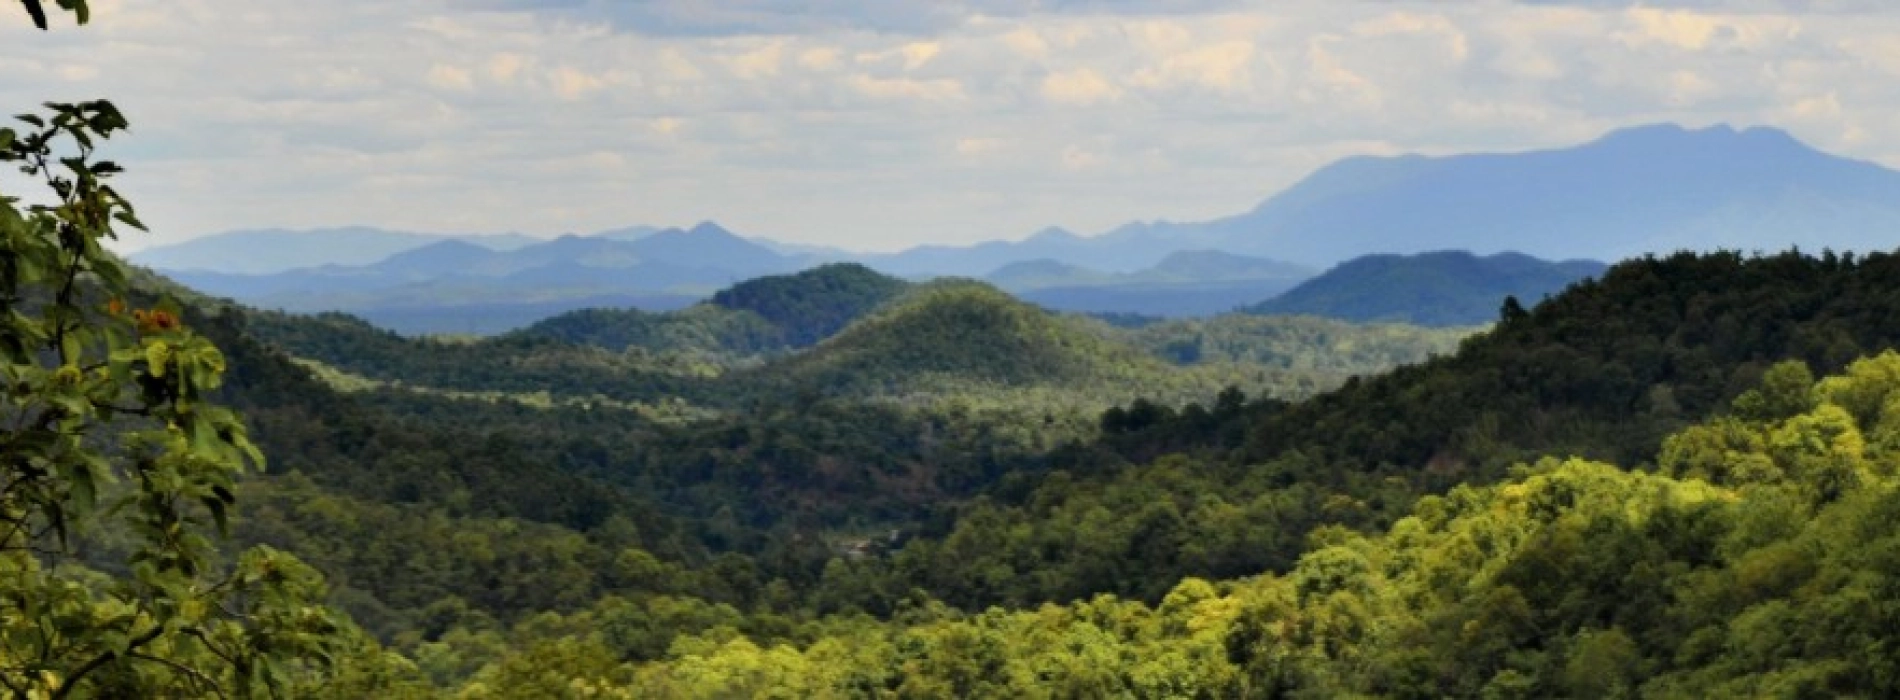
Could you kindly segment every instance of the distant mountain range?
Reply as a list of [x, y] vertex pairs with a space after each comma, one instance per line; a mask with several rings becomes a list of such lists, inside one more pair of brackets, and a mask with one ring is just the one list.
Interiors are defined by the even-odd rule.
[[382, 261], [393, 255], [439, 242], [455, 241], [497, 251], [513, 250], [538, 243], [541, 239], [521, 234], [441, 235], [356, 227], [297, 230], [271, 229], [231, 231], [131, 253], [129, 261], [166, 272], [202, 271], [249, 275], [263, 275], [326, 265], [366, 265]]
[[[329, 265], [265, 274], [238, 274], [192, 269], [166, 271], [170, 277], [192, 288], [263, 307], [304, 312], [343, 310], [405, 333], [497, 333], [525, 326], [546, 317], [580, 308], [633, 307], [649, 311], [679, 310], [719, 288], [749, 279], [809, 268], [829, 257], [824, 253], [789, 253], [707, 222], [688, 229], [632, 228], [586, 236], [565, 236], [503, 251], [462, 239], [437, 239], [364, 265]], [[1169, 255], [1150, 268], [1134, 272], [1099, 272], [1051, 260], [1010, 263], [990, 275], [1022, 298], [1059, 311], [1129, 312], [1160, 316], [1202, 315], [1221, 312], [1277, 294], [1313, 274], [1311, 269], [1270, 260], [1210, 251], [1183, 251]], [[414, 243], [411, 234], [392, 234], [384, 244]]]
[[265, 231], [234, 232], [136, 253], [129, 257], [203, 290], [262, 306], [298, 310], [343, 309], [374, 319], [398, 316], [423, 319], [442, 309], [455, 328], [484, 333], [519, 326], [528, 308], [557, 311], [618, 300], [652, 309], [679, 308], [731, 282], [838, 261], [855, 261], [899, 277], [965, 276], [983, 278], [1030, 301], [1061, 310], [1199, 316], [1270, 299], [1318, 269], [1370, 253], [1410, 254], [1457, 249], [1482, 254], [1516, 251], [1543, 259], [1614, 259], [1679, 250], [1890, 249], [1900, 228], [1900, 171], [1820, 153], [1776, 129], [1662, 125], [1623, 129], [1577, 147], [1509, 154], [1348, 158], [1327, 166], [1247, 212], [1209, 222], [1136, 222], [1093, 237], [1052, 227], [1020, 241], [997, 241], [964, 247], [924, 246], [893, 254], [862, 254], [739, 236], [709, 222], [687, 229], [638, 226], [546, 241], [513, 234], [447, 237], [359, 228], [307, 232]]
[[1776, 129], [1756, 128], [1738, 131], [1727, 126], [1690, 130], [1675, 126], [1651, 126], [1618, 131], [1579, 147], [1526, 153], [1440, 157], [1349, 158], [1326, 167], [1247, 213], [1205, 223], [1133, 225], [1101, 237], [1125, 242], [1167, 240], [1312, 264], [1327, 264], [1369, 252], [1411, 253], [1455, 249], [1484, 253], [1513, 250], [1548, 259], [1618, 259], [1650, 253], [1716, 249], [1777, 251], [1788, 249], [1885, 250], [1893, 247], [1900, 227], [1900, 171], [1820, 153]]
[[833, 335], [857, 319], [908, 290], [911, 285], [850, 262], [819, 266], [796, 274], [767, 276], [743, 282], [713, 294], [709, 300], [669, 314], [630, 309], [585, 308], [555, 315], [513, 333], [515, 337], [547, 339], [598, 346], [619, 352], [634, 348], [660, 352], [686, 351], [743, 355], [805, 348]]
[[1519, 153], [1348, 158], [1328, 165], [1247, 212], [1210, 221], [1132, 223], [1090, 238], [1051, 228], [1019, 242], [995, 242], [961, 248], [925, 247], [864, 260], [875, 267], [903, 275], [937, 269], [973, 275], [1016, 261], [1046, 258], [1100, 270], [1135, 271], [1182, 250], [1215, 250], [1324, 267], [1364, 254], [1467, 250], [1478, 253], [1517, 251], [1545, 259], [1615, 259], [1681, 250], [1884, 250], [1893, 249], [1900, 226], [1900, 171], [1820, 152], [1773, 128], [1737, 129], [1724, 125], [1698, 129], [1659, 125], [1619, 130], [1577, 147]]
[[460, 240], [436, 240], [366, 265], [331, 265], [258, 275], [189, 270], [166, 270], [175, 281], [207, 293], [232, 297], [253, 305], [295, 311], [345, 310], [410, 333], [472, 332], [485, 334], [509, 330], [570, 309], [604, 306], [636, 306], [653, 310], [679, 309], [721, 287], [763, 275], [792, 271], [807, 266], [804, 258], [785, 256], [707, 222], [688, 229], [628, 230], [593, 236], [567, 236], [501, 251]]
[[1460, 250], [1412, 255], [1374, 254], [1350, 260], [1271, 299], [1245, 309], [1251, 314], [1308, 315], [1363, 322], [1399, 322], [1438, 327], [1488, 324], [1498, 319], [1503, 299], [1514, 295], [1526, 309], [1584, 278], [1600, 275], [1608, 266], [1592, 261], [1548, 262], [1517, 253], [1505, 253], [1481, 257]]
[[1222, 313], [1278, 294], [1315, 274], [1312, 269], [1279, 261], [1214, 251], [1182, 251], [1170, 254], [1153, 267], [1133, 272], [1117, 273], [1094, 270], [1047, 258], [1008, 264], [988, 274], [983, 279], [1023, 299], [1051, 309], [1087, 313], [1135, 313], [1162, 317], [1201, 316]]

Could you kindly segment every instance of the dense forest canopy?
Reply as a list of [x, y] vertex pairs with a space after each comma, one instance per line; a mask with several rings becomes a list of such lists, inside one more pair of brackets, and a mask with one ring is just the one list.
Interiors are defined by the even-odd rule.
[[[1423, 498], [1392, 526], [1372, 535], [1335, 527], [1316, 531], [1296, 563], [1283, 573], [1217, 583], [1187, 577], [1150, 603], [1103, 595], [1032, 609], [962, 612], [931, 603], [901, 611], [888, 621], [850, 620], [810, 641], [774, 644], [716, 629], [676, 641], [667, 658], [651, 665], [572, 665], [575, 671], [646, 697], [698, 697], [783, 692], [795, 695], [1254, 697], [1711, 697], [1886, 696], [1900, 691], [1886, 649], [1900, 617], [1900, 560], [1891, 520], [1900, 513], [1894, 411], [1900, 408], [1900, 354], [1889, 352], [1853, 363], [1845, 373], [1813, 384], [1803, 363], [1777, 365], [1724, 416], [1670, 436], [1657, 472], [1629, 471], [1596, 461], [1547, 459], [1519, 467], [1504, 481]], [[497, 688], [524, 689], [521, 676], [498, 671], [487, 677]], [[594, 658], [612, 658], [611, 637], [594, 639]]]
[[[1210, 688], [1402, 695], [1441, 683], [1461, 696], [1503, 692], [1586, 695], [1570, 646], [1591, 639], [1610, 645], [1623, 687], [1721, 687], [1722, 673], [1657, 663], [1674, 642], [1608, 618], [1558, 625], [1568, 641], [1534, 635], [1452, 657], [1422, 656], [1410, 680], [1341, 675], [1376, 655], [1457, 650], [1430, 630], [1464, 614], [1422, 609], [1402, 586], [1377, 615], [1422, 620], [1418, 638], [1350, 641], [1372, 656], [1333, 659], [1334, 637], [1310, 638], [1316, 656], [1267, 663], [1237, 651], [1305, 616], [1341, 613], [1274, 592], [1351, 542], [1382, 542], [1456, 493], [1497, 494], [1498, 484], [1597, 484], [1628, 501], [1625, 489], [1673, 488], [1700, 504], [1749, 490], [1729, 474], [1785, 474], [1749, 463], [1790, 416], [1822, 405], [1788, 398], [1822, 391], [1797, 366], [1833, 373], [1896, 344], [1892, 256], [1785, 255], [1712, 254], [1630, 261], [1461, 343], [1456, 352], [1293, 403], [1230, 391], [1191, 405], [1140, 399], [1097, 414], [1088, 426], [999, 411], [1022, 401], [979, 381], [940, 390], [947, 401], [904, 407], [851, 394], [767, 390], [723, 418], [667, 421], [624, 410], [465, 399], [389, 388], [340, 395], [246, 330], [259, 323], [301, 325], [302, 320], [230, 309], [203, 324], [233, 355], [234, 400], [279, 459], [280, 476], [251, 480], [243, 495], [257, 504], [238, 535], [302, 554], [331, 575], [342, 607], [425, 669], [418, 684], [510, 695], [550, 677], [509, 676], [551, 664], [562, 677], [643, 696], [745, 694], [764, 688], [858, 687], [946, 694], [1016, 694], [1014, 668], [1050, 668], [1048, 634], [1076, 634], [1067, 617], [987, 610], [1071, 609], [1097, 627], [1120, 669], [1165, 662], [1189, 643], [1158, 615], [1180, 594], [1224, 610], [1204, 641], [1226, 661], [1181, 672]], [[856, 361], [903, 378], [908, 355], [861, 348], [924, 334], [933, 347], [914, 359], [954, 378], [958, 370], [1019, 371], [947, 340], [958, 327], [998, 329], [982, 339], [1080, 333], [1088, 323], [1058, 325], [981, 287], [944, 285], [899, 300], [811, 350], [784, 358], [784, 378]], [[1222, 348], [1220, 322], [1053, 336], [1085, 349], [1115, 338], [1154, 350], [1194, 332], [1201, 348]], [[953, 661], [926, 651], [941, 635], [1012, 640], [982, 659]], [[1833, 394], [1871, 436], [1878, 394], [1832, 378]], [[1329, 325], [1277, 326], [1249, 351], [1332, 338]], [[832, 655], [846, 639], [886, 639], [851, 661]], [[1139, 633], [1100, 627], [1111, 608], [1142, 621]], [[1141, 688], [1130, 671], [1090, 679], [1104, 688]], [[364, 334], [389, 348], [456, 346]], [[1877, 486], [1891, 468], [1867, 466], [1852, 479]], [[1851, 378], [1895, 363], [1883, 356], [1855, 365]], [[1108, 354], [1145, 367], [1167, 354]], [[558, 354], [605, 350], [534, 340]], [[634, 637], [611, 631], [624, 619], [645, 620]], [[451, 351], [422, 353], [443, 366], [465, 361]], [[1731, 612], [1698, 610], [1723, 625]], [[1599, 461], [1540, 462], [1544, 455]]]

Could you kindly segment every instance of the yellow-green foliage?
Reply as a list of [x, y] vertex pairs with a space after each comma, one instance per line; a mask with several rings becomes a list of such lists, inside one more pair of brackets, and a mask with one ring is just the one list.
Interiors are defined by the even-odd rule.
[[[1892, 429], [1900, 402], [1900, 353], [1857, 361], [1845, 374], [1800, 387], [1804, 399], [1781, 402], [1783, 409], [1718, 419], [1671, 437], [1660, 473], [1633, 472], [1586, 460], [1544, 460], [1493, 486], [1467, 486], [1417, 502], [1410, 515], [1375, 537], [1335, 527], [1316, 531], [1299, 563], [1286, 573], [1220, 583], [1185, 579], [1153, 605], [1106, 596], [1060, 605], [965, 614], [924, 600], [885, 622], [846, 617], [789, 639], [757, 640], [717, 627], [677, 638], [659, 661], [644, 664], [603, 661], [601, 643], [518, 631], [517, 652], [480, 673], [484, 688], [525, 688], [536, 679], [573, 679], [639, 697], [1722, 697], [1893, 696], [1900, 688], [1891, 658], [1900, 628], [1900, 496], [1894, 485]], [[544, 651], [550, 645], [577, 645], [564, 656]]]
[[[1137, 347], [1147, 342], [1086, 318], [1053, 314], [1021, 302], [985, 284], [963, 281], [945, 281], [919, 287], [803, 354], [734, 378], [769, 386], [787, 385], [817, 392], [932, 407], [951, 400], [998, 408], [1065, 413], [1078, 409], [1089, 413], [1144, 397], [1170, 406], [1195, 401], [1209, 404], [1222, 388], [1236, 386], [1251, 394], [1299, 398], [1330, 388], [1347, 379], [1340, 366], [1370, 372], [1391, 367], [1387, 354], [1339, 361], [1320, 371], [1312, 358], [1327, 353], [1310, 334], [1297, 333], [1285, 340], [1269, 342], [1256, 330], [1235, 332], [1230, 345], [1271, 344], [1276, 350], [1260, 350], [1186, 367], [1172, 365]], [[1387, 351], [1393, 357], [1412, 358], [1396, 347], [1434, 348], [1422, 340], [1396, 340]], [[1297, 346], [1304, 359], [1262, 360], [1262, 356], [1293, 355]], [[1248, 328], [1275, 324], [1246, 322]]]
[[1430, 328], [1401, 324], [1361, 324], [1310, 316], [1260, 316], [1244, 314], [1227, 314], [1210, 318], [1177, 320], [1130, 329], [1113, 328], [1101, 323], [1100, 332], [1123, 339], [1154, 354], [1181, 364], [1230, 362], [1279, 369], [1321, 373], [1340, 377], [1377, 372], [1456, 351], [1460, 341], [1483, 329], [1479, 327]]
[[629, 411], [650, 422], [678, 424], [717, 418], [723, 412], [697, 407], [676, 396], [663, 397], [651, 402], [619, 401], [597, 394], [589, 396], [557, 396], [546, 390], [530, 392], [478, 391], [449, 389], [373, 379], [352, 373], [315, 360], [293, 357], [292, 362], [307, 369], [321, 382], [341, 392], [350, 393], [384, 390], [410, 392], [454, 399], [483, 401], [491, 403], [505, 401], [533, 408], [548, 409], [559, 407]]

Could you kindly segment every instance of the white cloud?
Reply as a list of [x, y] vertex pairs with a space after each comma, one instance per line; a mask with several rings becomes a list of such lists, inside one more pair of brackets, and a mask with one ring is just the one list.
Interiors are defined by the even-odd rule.
[[1326, 34], [1309, 39], [1306, 54], [1306, 73], [1309, 83], [1299, 94], [1303, 101], [1310, 103], [1328, 103], [1338, 106], [1361, 109], [1375, 109], [1383, 105], [1383, 91], [1374, 81], [1348, 67], [1335, 47], [1346, 41], [1342, 36]]
[[825, 46], [803, 50], [799, 53], [797, 61], [800, 67], [812, 71], [829, 71], [842, 66], [842, 51], [836, 47]]
[[1658, 121], [1779, 125], [1818, 146], [1858, 157], [1900, 159], [1900, 8], [1884, 4], [1782, 0], [1499, 2], [1267, 0], [892, 0], [875, 4], [765, 0], [563, 0], [417, 0], [413, 2], [249, 0], [242, 12], [195, 0], [165, 5], [97, 0], [95, 26], [43, 33], [0, 22], [0, 56], [0, 108], [22, 111], [44, 100], [110, 96], [129, 112], [136, 129], [106, 152], [132, 169], [123, 184], [164, 239], [243, 226], [368, 223], [416, 229], [562, 231], [716, 219], [747, 231], [822, 243], [888, 247], [924, 239], [969, 240], [1022, 234], [1052, 224], [1093, 232], [1132, 219], [1213, 217], [1242, 210], [1332, 158], [1359, 153], [1495, 151], [1571, 144], [1618, 126]]
[[775, 41], [730, 57], [726, 61], [731, 74], [737, 77], [750, 80], [776, 77], [780, 71], [784, 53], [784, 44]]
[[1082, 68], [1070, 71], [1051, 73], [1041, 83], [1041, 94], [1050, 101], [1063, 104], [1086, 105], [1115, 100], [1120, 94], [1120, 89], [1091, 69]]
[[1060, 163], [1065, 169], [1074, 170], [1084, 170], [1099, 167], [1105, 162], [1103, 156], [1078, 146], [1069, 146], [1064, 148], [1060, 155]]
[[1715, 18], [1690, 11], [1673, 11], [1639, 7], [1628, 10], [1627, 15], [1635, 29], [1622, 35], [1625, 41], [1635, 44], [1658, 42], [1683, 49], [1700, 50], [1708, 47], [1722, 26]]
[[970, 157], [977, 157], [995, 153], [1003, 149], [1006, 143], [1003, 139], [992, 137], [965, 137], [957, 140], [954, 149], [958, 155]]
[[1158, 65], [1143, 69], [1134, 75], [1131, 82], [1144, 87], [1161, 88], [1188, 86], [1230, 92], [1243, 90], [1248, 87], [1256, 47], [1250, 42], [1235, 40], [1201, 48], [1191, 49], [1166, 57]]
[[60, 66], [57, 72], [62, 79], [71, 82], [80, 82], [89, 81], [99, 76], [99, 68], [93, 66], [77, 65]]
[[649, 128], [657, 134], [672, 136], [679, 134], [686, 124], [685, 120], [675, 117], [663, 117], [649, 120]]
[[1039, 58], [1047, 55], [1050, 50], [1049, 44], [1033, 29], [1026, 27], [1019, 27], [1002, 34], [1002, 41], [1012, 50], [1023, 57]]
[[454, 90], [471, 90], [474, 86], [474, 77], [470, 71], [457, 67], [438, 63], [431, 66], [426, 78], [429, 83], [439, 88]]
[[600, 75], [592, 74], [571, 66], [561, 66], [552, 70], [548, 76], [553, 90], [561, 99], [572, 100], [580, 99], [606, 86], [606, 79]]
[[689, 58], [676, 48], [668, 47], [660, 51], [658, 57], [658, 73], [668, 80], [689, 82], [701, 80], [706, 75], [694, 61]]
[[938, 102], [960, 100], [966, 96], [961, 82], [949, 79], [932, 79], [924, 80], [905, 78], [881, 78], [859, 73], [850, 79], [850, 86], [864, 95], [882, 99], [906, 99]]
[[906, 71], [914, 71], [922, 67], [942, 51], [942, 44], [937, 42], [913, 42], [903, 46], [900, 51], [904, 58], [904, 66]]
[[493, 54], [488, 60], [486, 66], [486, 72], [489, 78], [500, 83], [513, 83], [527, 65], [527, 60], [521, 55], [508, 52]]
[[1407, 12], [1397, 12], [1360, 23], [1354, 27], [1354, 34], [1371, 37], [1388, 37], [1410, 35], [1437, 36], [1441, 44], [1438, 48], [1446, 54], [1452, 63], [1463, 62], [1468, 56], [1470, 50], [1466, 33], [1443, 15], [1424, 15]]

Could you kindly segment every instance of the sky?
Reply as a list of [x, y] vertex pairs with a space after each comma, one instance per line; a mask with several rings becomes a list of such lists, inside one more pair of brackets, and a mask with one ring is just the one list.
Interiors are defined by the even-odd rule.
[[46, 100], [113, 99], [134, 125], [103, 152], [130, 170], [119, 182], [154, 232], [128, 236], [126, 250], [239, 228], [365, 225], [424, 232], [552, 234], [715, 220], [743, 234], [865, 251], [1023, 237], [1050, 225], [1093, 234], [1133, 220], [1197, 221], [1244, 211], [1324, 164], [1345, 156], [1514, 151], [1575, 145], [1619, 127], [1659, 122], [1777, 126], [1828, 152], [1900, 167], [1900, 8], [1882, 0], [1530, 1], [1162, 0], [93, 0], [93, 25], [36, 32], [17, 9], [0, 15], [0, 113], [21, 113]]

